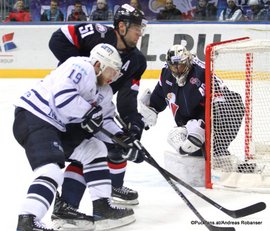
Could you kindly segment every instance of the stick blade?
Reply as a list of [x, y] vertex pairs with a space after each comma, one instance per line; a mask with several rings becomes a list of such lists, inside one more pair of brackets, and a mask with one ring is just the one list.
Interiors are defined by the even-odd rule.
[[259, 202], [257, 203], [244, 208], [237, 210], [231, 212], [233, 213], [229, 214], [234, 218], [239, 218], [247, 216], [261, 211], [265, 209], [266, 208], [266, 204], [263, 202]]

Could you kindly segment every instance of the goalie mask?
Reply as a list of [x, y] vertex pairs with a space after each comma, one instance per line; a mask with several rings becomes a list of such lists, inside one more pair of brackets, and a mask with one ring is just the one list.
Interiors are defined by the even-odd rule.
[[184, 46], [180, 45], [173, 45], [168, 51], [166, 57], [166, 61], [171, 71], [173, 76], [176, 80], [177, 84], [181, 87], [185, 85], [187, 76], [191, 68], [192, 64], [192, 55]]
[[102, 43], [97, 45], [91, 50], [90, 55], [90, 62], [93, 66], [97, 63], [95, 62], [100, 62], [100, 72], [96, 75], [98, 76], [103, 75], [112, 76], [111, 82], [115, 81], [119, 78], [121, 70], [122, 64], [121, 58], [116, 48], [109, 44]]

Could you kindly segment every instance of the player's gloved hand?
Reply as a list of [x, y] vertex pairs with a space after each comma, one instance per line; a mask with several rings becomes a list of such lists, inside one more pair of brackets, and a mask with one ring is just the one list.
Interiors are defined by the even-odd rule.
[[102, 108], [101, 106], [94, 106], [96, 107], [92, 107], [84, 116], [84, 120], [81, 124], [81, 127], [86, 130], [90, 133], [95, 133], [99, 131], [102, 127], [103, 123], [103, 119]]
[[144, 153], [140, 150], [134, 145], [134, 142], [136, 142], [136, 139], [127, 135], [123, 133], [117, 133], [115, 136], [128, 146], [127, 148], [123, 148], [124, 150], [124, 152], [122, 152], [122, 158], [126, 160], [132, 161], [136, 163], [140, 163], [143, 162], [144, 158]]
[[146, 130], [150, 128], [148, 127], [155, 126], [157, 121], [158, 113], [155, 108], [149, 106], [150, 104], [151, 93], [150, 89], [146, 89], [143, 93], [139, 100], [140, 106], [140, 112], [144, 119], [145, 125], [146, 125], [145, 128]]
[[123, 147], [116, 143], [106, 143], [105, 141], [106, 148], [107, 146], [108, 154], [108, 158], [110, 162], [117, 164], [123, 163], [128, 161], [121, 156], [125, 153], [125, 149], [124, 151]]
[[140, 140], [142, 135], [143, 130], [145, 126], [142, 115], [139, 113], [133, 113], [133, 114], [127, 117], [123, 118], [123, 121], [125, 125], [123, 129], [124, 133], [129, 136], [135, 139], [136, 139]]
[[129, 136], [139, 140], [141, 139], [142, 131], [143, 133], [143, 128], [142, 128], [138, 125], [134, 123], [129, 123], [127, 127], [127, 131], [126, 131]]

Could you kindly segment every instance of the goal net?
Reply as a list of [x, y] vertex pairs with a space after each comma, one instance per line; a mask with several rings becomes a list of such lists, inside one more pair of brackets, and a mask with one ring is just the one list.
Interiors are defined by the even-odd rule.
[[224, 188], [248, 191], [270, 192], [270, 40], [253, 40], [246, 37], [212, 44], [208, 45], [206, 49], [206, 141], [206, 188], [220, 187]]

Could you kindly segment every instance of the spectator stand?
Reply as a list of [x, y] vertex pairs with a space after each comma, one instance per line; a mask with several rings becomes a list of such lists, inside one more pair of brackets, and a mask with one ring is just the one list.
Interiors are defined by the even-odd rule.
[[[40, 17], [41, 13], [42, 12], [50, 6], [50, 0], [32, 0], [28, 3], [31, 5], [29, 5], [32, 17], [32, 20], [37, 22], [40, 21]], [[72, 8], [73, 5], [74, 7], [75, 0], [63, 0], [59, 1], [59, 8], [63, 13], [66, 20], [68, 14]], [[156, 13], [152, 10], [150, 9], [149, 4], [151, 5], [149, 1], [150, 0], [141, 0], [142, 7], [146, 17], [149, 16], [149, 20], [153, 19], [156, 17]], [[96, 9], [96, 0], [81, 0], [82, 5], [85, 6], [84, 11], [86, 11], [88, 17], [90, 16], [92, 12]], [[115, 12], [119, 6], [128, 2], [130, 1], [125, 0], [117, 0], [119, 1], [111, 0], [107, 0], [109, 9]]]
[[[0, 22], [4, 21], [8, 15], [10, 11], [12, 11], [14, 8], [14, 6], [17, 0], [1, 0], [0, 3]], [[23, 0], [24, 4], [25, 11], [26, 10], [30, 10], [29, 7], [29, 1], [31, 0]]]
[[[65, 17], [67, 21], [68, 14], [69, 15], [70, 15], [74, 9], [74, 4], [72, 5], [68, 5], [67, 8], [67, 12]], [[82, 9], [85, 14], [87, 18], [87, 21], [89, 21], [89, 17], [88, 10], [86, 5], [82, 3], [84, 1], [81, 1], [82, 5]]]
[[[30, 8], [32, 15], [32, 20], [37, 22], [40, 21], [40, 17], [43, 12], [48, 9], [50, 9], [50, 0], [32, 0], [30, 3]], [[58, 4], [60, 10], [62, 11], [64, 15], [64, 19], [66, 19], [67, 15], [66, 14], [66, 2], [68, 1], [58, 1], [59, 6]]]
[[[248, 18], [251, 13], [251, 10], [249, 6], [248, 5], [248, 1], [250, 0], [238, 0], [237, 3], [241, 8], [244, 13], [247, 17]], [[221, 15], [220, 14], [222, 10], [222, 9], [226, 8], [227, 4], [227, 0], [210, 0], [210, 2], [216, 2], [217, 4], [218, 12], [217, 10], [217, 15]], [[270, 0], [259, 0], [264, 6], [267, 11], [268, 11], [268, 15], [270, 15]]]
[[[248, 19], [250, 19], [250, 16], [253, 14], [251, 9], [249, 5], [248, 4], [249, 0], [247, 0], [245, 4], [242, 5], [243, 9], [245, 12]], [[270, 0], [259, 0], [259, 1], [263, 6], [266, 11], [267, 11], [268, 17], [269, 19], [270, 17]]]
[[[165, 0], [140, 0], [141, 5], [147, 19], [147, 20], [152, 21], [156, 19], [156, 15], [160, 10], [164, 8], [165, 4]], [[29, 7], [30, 12], [32, 16], [32, 22], [39, 22], [41, 13], [46, 7], [50, 5], [50, 0], [23, 0], [26, 7]], [[177, 8], [182, 12], [186, 14], [191, 14], [195, 7], [197, 2], [196, 0], [184, 0], [186, 1], [175, 0], [174, 2]], [[2, 17], [2, 21], [13, 6], [16, 0], [2, 0], [0, 7]], [[76, 0], [59, 0], [59, 7], [64, 14], [65, 18], [67, 17], [68, 13], [71, 9], [69, 6], [73, 6]], [[88, 16], [91, 15], [92, 11], [96, 8], [96, 0], [81, 0], [83, 6], [85, 6], [84, 11], [86, 11]], [[109, 8], [114, 12], [119, 6], [130, 1], [126, 0], [107, 0]], [[214, 3], [217, 7], [217, 15], [219, 15], [222, 9], [226, 8], [227, 0], [209, 0], [209, 2]], [[243, 11], [248, 15], [250, 10], [247, 4], [248, 0], [238, 0], [238, 4], [242, 6]], [[264, 4], [266, 9], [268, 10], [268, 14], [270, 14], [269, 6], [270, 0], [261, 0]]]
[[[110, 9], [112, 9], [113, 14], [114, 14], [120, 5], [121, 4], [117, 4], [113, 5], [109, 0], [107, 0], [109, 10]], [[97, 8], [96, 0], [93, 2], [93, 3], [90, 14], [88, 15], [92, 15], [92, 14]]]
[[[50, 0], [32, 0], [30, 4], [30, 7], [33, 21], [39, 21], [41, 13], [46, 9], [50, 8]], [[74, 7], [75, 0], [63, 0], [59, 1], [59, 8], [63, 13], [66, 21], [67, 17], [70, 13]], [[90, 16], [92, 11], [96, 8], [96, 0], [81, 0], [83, 10], [89, 19], [89, 15]], [[117, 9], [120, 4], [125, 2], [124, 0], [119, 0], [121, 1], [116, 1], [120, 3], [119, 5], [117, 2], [117, 6], [114, 1], [110, 1], [108, 3], [109, 8], [113, 10]]]

